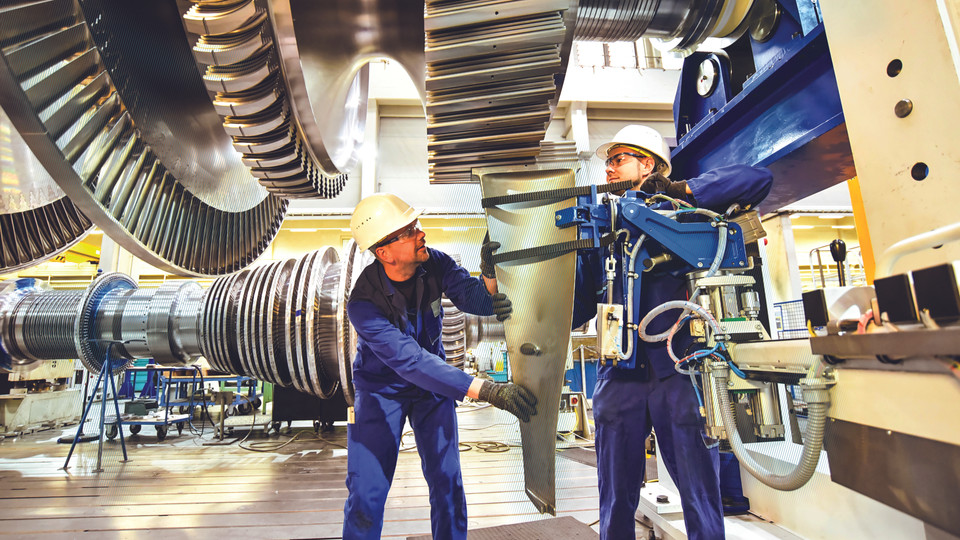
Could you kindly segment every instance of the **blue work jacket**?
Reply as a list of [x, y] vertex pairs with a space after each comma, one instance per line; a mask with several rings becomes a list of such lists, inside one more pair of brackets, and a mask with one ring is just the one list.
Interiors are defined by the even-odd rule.
[[480, 278], [472, 277], [447, 254], [428, 248], [430, 258], [417, 269], [415, 276], [416, 309], [408, 313], [406, 299], [395, 288], [380, 262], [376, 261], [364, 269], [350, 295], [347, 307], [348, 316], [359, 336], [357, 351], [353, 366], [354, 383], [357, 389], [391, 395], [398, 395], [415, 391], [416, 387], [456, 400], [464, 398], [473, 378], [461, 370], [446, 363], [442, 339], [443, 310], [440, 297], [444, 293], [462, 311], [478, 315], [493, 315], [492, 299]]
[[[733, 203], [739, 203], [743, 209], [753, 208], [769, 194], [773, 176], [767, 168], [733, 165], [716, 169], [686, 181], [698, 206], [722, 213]], [[606, 302], [604, 258], [600, 250], [586, 250], [578, 253], [574, 306], [573, 326], [578, 327], [596, 316], [596, 303]], [[651, 343], [643, 342], [636, 330], [629, 330], [634, 333], [634, 369], [614, 368], [610, 362], [598, 367], [598, 379], [648, 380], [652, 371], [658, 378], [663, 379], [675, 373], [674, 363], [666, 349], [666, 341]], [[636, 324], [655, 307], [672, 300], [687, 300], [688, 294], [685, 273], [654, 270], [642, 274], [639, 295], [640, 311], [633, 316]], [[680, 311], [675, 309], [658, 317], [649, 325], [648, 334], [659, 334], [668, 330], [675, 323]], [[686, 348], [692, 343], [687, 324], [676, 333], [672, 346], [678, 357], [685, 356]], [[623, 298], [620, 283], [623, 266], [618, 249], [616, 251], [618, 276], [614, 284], [614, 299]]]

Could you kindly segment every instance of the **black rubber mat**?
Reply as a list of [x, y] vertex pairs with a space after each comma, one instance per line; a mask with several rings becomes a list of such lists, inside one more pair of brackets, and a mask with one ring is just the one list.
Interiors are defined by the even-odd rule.
[[[590, 466], [596, 467], [596, 454], [593, 448], [569, 448], [559, 452], [558, 456]], [[658, 476], [655, 456], [648, 456], [646, 469], [647, 477], [647, 481], [651, 481], [656, 480]]]
[[[599, 538], [599, 534], [585, 524], [570, 516], [556, 518], [539, 521], [492, 527], [468, 531], [468, 540], [550, 540], [554, 539], [575, 540], [591, 540]], [[430, 535], [408, 537], [407, 540], [432, 540]]]

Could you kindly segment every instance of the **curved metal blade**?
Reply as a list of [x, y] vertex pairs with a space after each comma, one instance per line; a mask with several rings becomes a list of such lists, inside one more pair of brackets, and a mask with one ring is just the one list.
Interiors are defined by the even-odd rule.
[[[503, 323], [514, 382], [527, 388], [537, 396], [537, 414], [528, 422], [520, 424], [524, 463], [525, 488], [528, 496], [540, 512], [555, 514], [555, 445], [559, 403], [565, 365], [568, 352], [572, 318], [575, 265], [575, 253], [544, 255], [496, 264], [499, 291], [507, 294], [513, 305], [513, 315]], [[486, 210], [490, 238], [501, 243], [498, 254], [576, 240], [576, 227], [561, 229], [554, 226], [556, 211], [575, 204], [574, 198], [506, 204]], [[549, 169], [530, 166], [478, 169], [483, 196], [492, 197], [575, 186], [574, 170], [569, 169]]]

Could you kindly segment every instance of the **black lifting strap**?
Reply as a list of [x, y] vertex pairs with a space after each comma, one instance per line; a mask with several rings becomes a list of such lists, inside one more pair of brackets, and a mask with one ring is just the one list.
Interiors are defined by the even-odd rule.
[[[544, 200], [561, 199], [590, 194], [592, 186], [572, 187], [485, 198], [480, 201], [484, 209], [512, 203]], [[542, 246], [498, 254], [494, 254], [493, 259], [494, 264], [529, 258], [563, 254], [572, 251], [593, 247], [592, 240], [584, 239]], [[633, 181], [624, 181], [597, 186], [597, 193], [630, 190], [633, 186]], [[600, 247], [606, 247], [615, 240], [616, 235], [608, 233], [601, 237]]]
[[[498, 254], [494, 254], [493, 259], [494, 264], [529, 258], [563, 254], [580, 249], [590, 248], [593, 247], [593, 241], [589, 239], [582, 239], [573, 241], [564, 242]], [[602, 236], [600, 242], [600, 247], [605, 247], [612, 243], [615, 239], [616, 235], [612, 233], [607, 233]]]
[[[579, 186], [581, 187], [563, 188], [550, 190], [521, 193], [510, 195], [483, 198], [481, 201], [482, 208], [486, 209], [506, 204], [521, 202], [527, 202], [543, 200], [563, 199], [573, 197], [591, 194], [591, 186]], [[634, 186], [632, 181], [623, 181], [615, 183], [605, 184], [601, 186], [597, 186], [597, 193], [603, 193], [615, 191], [625, 191], [630, 189]]]

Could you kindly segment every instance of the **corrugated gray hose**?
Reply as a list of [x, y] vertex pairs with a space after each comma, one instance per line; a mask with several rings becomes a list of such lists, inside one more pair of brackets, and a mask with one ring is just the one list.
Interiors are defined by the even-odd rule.
[[742, 466], [756, 478], [770, 487], [783, 491], [791, 491], [802, 487], [812, 476], [818, 463], [822, 447], [826, 415], [829, 404], [829, 393], [826, 379], [818, 372], [816, 377], [801, 380], [804, 398], [808, 405], [808, 420], [801, 458], [796, 467], [785, 475], [778, 475], [767, 470], [755, 461], [745, 448], [736, 427], [736, 422], [729, 396], [727, 381], [729, 374], [729, 366], [725, 362], [711, 364], [711, 372], [714, 376], [724, 427], [729, 442], [735, 455]]

